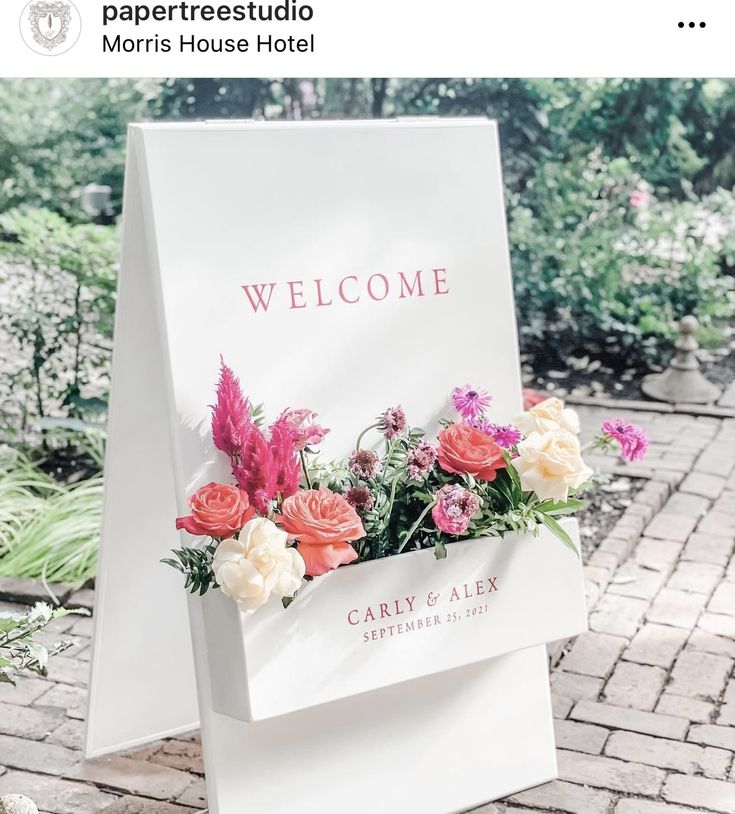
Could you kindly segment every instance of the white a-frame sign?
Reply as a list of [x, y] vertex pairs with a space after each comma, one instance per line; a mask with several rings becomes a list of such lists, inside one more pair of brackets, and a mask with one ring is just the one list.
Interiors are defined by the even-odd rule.
[[[384, 641], [371, 630], [351, 632], [356, 615], [329, 617], [316, 580], [312, 596], [273, 617], [270, 640], [234, 632], [229, 606], [211, 610], [197, 597], [190, 602], [191, 628], [181, 576], [158, 562], [180, 543], [173, 519], [186, 511], [186, 496], [200, 484], [231, 476], [210, 443], [208, 416], [221, 355], [236, 372], [249, 396], [273, 418], [285, 407], [310, 407], [331, 430], [323, 452], [333, 458], [348, 452], [358, 431], [389, 405], [402, 404], [412, 423], [433, 431], [439, 416], [448, 414], [451, 387], [469, 382], [493, 392], [496, 419], [507, 420], [520, 408], [520, 382], [497, 132], [494, 122], [468, 119], [346, 123], [214, 123], [138, 126], [131, 128], [125, 199], [123, 254], [119, 298], [87, 751], [97, 756], [201, 725], [210, 811], [219, 814], [374, 814], [448, 814], [553, 778], [556, 770], [544, 641], [579, 632], [585, 625], [579, 560], [555, 539], [486, 544], [505, 587], [483, 621], [461, 622], [451, 634], [438, 610], [431, 631]], [[494, 589], [470, 545], [454, 558], [409, 567], [413, 554], [383, 562], [373, 590], [401, 592], [401, 580], [464, 581], [475, 591]], [[356, 569], [341, 580], [344, 590], [365, 586]], [[554, 594], [554, 579], [571, 587]]]

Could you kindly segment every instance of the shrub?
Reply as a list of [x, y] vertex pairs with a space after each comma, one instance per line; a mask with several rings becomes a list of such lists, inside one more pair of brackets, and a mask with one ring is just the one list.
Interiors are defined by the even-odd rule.
[[114, 227], [70, 224], [60, 216], [47, 210], [15, 211], [0, 217], [0, 280], [5, 308], [0, 314], [0, 337], [8, 352], [0, 393], [6, 423], [22, 435], [29, 430], [36, 419], [51, 416], [87, 418], [105, 410], [109, 377], [115, 296], [118, 246], [117, 231]]
[[511, 246], [523, 349], [562, 361], [572, 352], [594, 353], [626, 363], [658, 360], [669, 350], [679, 317], [693, 313], [703, 326], [703, 335], [713, 344], [721, 342], [725, 321], [733, 315], [733, 278], [725, 272], [732, 259], [731, 235], [735, 227], [735, 202], [732, 195], [721, 190], [704, 199], [659, 202], [626, 158], [605, 161], [597, 151], [568, 162], [542, 163], [522, 194], [513, 197], [510, 212]]

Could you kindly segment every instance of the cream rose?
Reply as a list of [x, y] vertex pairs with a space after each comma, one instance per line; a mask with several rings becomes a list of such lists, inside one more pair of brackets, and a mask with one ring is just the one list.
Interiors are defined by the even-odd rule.
[[527, 411], [519, 414], [514, 418], [512, 423], [519, 428], [523, 435], [528, 436], [534, 432], [542, 433], [560, 428], [576, 435], [580, 433], [580, 424], [578, 415], [573, 409], [565, 407], [561, 399], [554, 397], [550, 397], [532, 407]]
[[517, 446], [518, 456], [511, 463], [519, 474], [523, 490], [535, 492], [541, 500], [552, 499], [564, 502], [568, 497], [570, 488], [579, 487], [589, 479], [594, 472], [584, 462], [581, 456], [581, 447], [577, 437], [564, 429], [554, 429], [544, 433], [533, 432]]
[[292, 597], [301, 584], [305, 573], [304, 560], [295, 547], [286, 546], [288, 535], [268, 519], [258, 517], [247, 522], [239, 535], [239, 539], [229, 538], [222, 541], [216, 550], [213, 561], [213, 568], [217, 582], [225, 595], [236, 601], [242, 610], [253, 611], [265, 604], [271, 596], [280, 597]]

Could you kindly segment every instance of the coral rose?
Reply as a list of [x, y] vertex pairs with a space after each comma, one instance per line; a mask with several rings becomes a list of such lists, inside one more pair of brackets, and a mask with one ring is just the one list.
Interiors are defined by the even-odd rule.
[[448, 426], [439, 433], [438, 461], [442, 469], [453, 474], [469, 474], [480, 480], [491, 481], [495, 479], [498, 469], [504, 468], [503, 450], [487, 435], [469, 424], [457, 423]]
[[306, 563], [306, 573], [311, 576], [318, 576], [356, 559], [358, 554], [350, 543], [365, 536], [365, 531], [358, 514], [343, 496], [323, 487], [317, 490], [302, 490], [283, 501], [281, 514], [275, 519], [288, 534], [289, 538], [298, 541], [298, 550]]
[[198, 490], [190, 497], [189, 502], [192, 511], [191, 515], [176, 518], [176, 528], [185, 530], [192, 534], [223, 538], [229, 537], [242, 529], [246, 522], [255, 515], [254, 509], [250, 506], [248, 494], [236, 486], [210, 482]]
[[570, 488], [577, 488], [587, 481], [594, 473], [582, 460], [580, 443], [576, 435], [562, 429], [557, 429], [544, 433], [533, 433], [517, 446], [518, 456], [511, 462], [520, 477], [522, 489], [534, 492], [542, 500], [551, 499], [559, 501], [567, 501]]

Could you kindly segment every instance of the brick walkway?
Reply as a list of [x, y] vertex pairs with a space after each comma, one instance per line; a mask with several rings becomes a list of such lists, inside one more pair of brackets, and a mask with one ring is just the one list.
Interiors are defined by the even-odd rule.
[[[628, 416], [648, 429], [653, 444], [647, 462], [624, 470], [649, 480], [586, 566], [591, 631], [573, 641], [550, 647], [560, 780], [476, 810], [475, 814], [536, 814], [540, 811], [574, 814], [686, 814], [695, 811], [735, 814], [735, 557], [735, 419], [637, 412]], [[74, 641], [74, 648], [52, 662], [48, 680], [24, 677], [16, 689], [0, 684], [0, 793], [23, 792], [35, 798], [41, 810], [50, 814], [138, 814], [184, 814], [206, 809], [206, 797], [198, 736], [173, 739], [119, 756], [83, 762], [81, 748], [91, 620], [71, 618], [57, 624]], [[590, 432], [600, 423], [601, 409], [583, 406], [583, 423]]]

